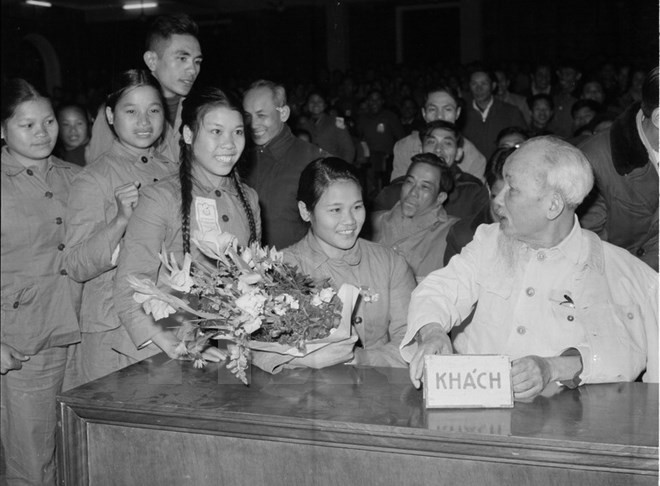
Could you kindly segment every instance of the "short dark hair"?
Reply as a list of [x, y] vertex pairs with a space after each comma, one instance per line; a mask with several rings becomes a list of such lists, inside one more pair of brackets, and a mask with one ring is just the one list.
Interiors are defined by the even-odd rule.
[[423, 145], [427, 138], [429, 138], [434, 130], [439, 129], [443, 129], [452, 132], [456, 137], [457, 146], [462, 149], [464, 140], [462, 135], [460, 131], [455, 124], [447, 121], [441, 120], [436, 120], [426, 124], [424, 128], [419, 132], [420, 139]]
[[488, 187], [492, 189], [496, 182], [504, 180], [503, 171], [503, 167], [506, 160], [518, 147], [504, 147], [502, 148], [498, 148], [491, 156], [486, 166], [485, 177]]
[[425, 91], [425, 96], [423, 104], [426, 105], [431, 94], [438, 92], [442, 92], [446, 93], [453, 98], [457, 105], [457, 106], [461, 106], [461, 102], [460, 98], [454, 89], [446, 85], [440, 85], [429, 89]]
[[340, 158], [336, 157], [318, 158], [310, 163], [303, 169], [300, 176], [296, 200], [304, 203], [308, 211], [312, 212], [325, 191], [333, 182], [340, 181], [353, 181], [361, 189], [362, 189], [357, 172], [352, 165]]
[[190, 35], [197, 38], [199, 30], [198, 25], [186, 14], [174, 14], [176, 15], [158, 16], [151, 25], [146, 35], [145, 50], [150, 51], [156, 51], [158, 43], [163, 40], [168, 40], [174, 35]]
[[602, 109], [602, 105], [594, 100], [588, 99], [579, 99], [572, 105], [571, 110], [571, 114], [572, 118], [575, 118], [577, 111], [583, 108], [588, 108], [594, 111], [594, 113], [599, 113]]
[[422, 153], [414, 155], [411, 159], [411, 163], [406, 173], [406, 177], [410, 173], [415, 166], [421, 164], [426, 164], [438, 168], [440, 173], [439, 188], [439, 192], [448, 194], [454, 189], [454, 181], [452, 169], [450, 167], [442, 157], [432, 153]]
[[542, 100], [546, 101], [550, 107], [550, 109], [554, 110], [554, 102], [551, 96], [547, 94], [543, 93], [539, 93], [534, 95], [527, 98], [527, 103], [530, 110], [533, 110], [534, 105], [537, 101]]
[[3, 83], [1, 92], [0, 123], [4, 124], [13, 116], [16, 109], [21, 103], [28, 101], [33, 101], [42, 98], [49, 99], [40, 94], [35, 87], [24, 79], [20, 78], [14, 78]]
[[251, 84], [246, 92], [249, 91], [260, 88], [266, 88], [270, 90], [272, 94], [274, 103], [276, 107], [284, 107], [287, 103], [287, 99], [286, 90], [284, 86], [269, 80], [261, 79], [256, 81]]
[[648, 118], [652, 116], [652, 112], [659, 106], [659, 96], [658, 92], [659, 88], [659, 67], [657, 66], [652, 70], [650, 71], [646, 77], [642, 86], [642, 98], [641, 109], [644, 116]]
[[517, 126], [511, 126], [503, 129], [499, 132], [496, 138], [496, 145], [500, 143], [501, 139], [508, 135], [519, 134], [526, 140], [530, 138], [529, 132], [524, 128]]

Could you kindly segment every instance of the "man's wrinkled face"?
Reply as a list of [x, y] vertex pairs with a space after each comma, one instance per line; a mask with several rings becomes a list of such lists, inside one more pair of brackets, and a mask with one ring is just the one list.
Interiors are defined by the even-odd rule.
[[267, 87], [259, 87], [248, 91], [245, 95], [243, 105], [246, 116], [246, 123], [250, 128], [252, 137], [256, 145], [264, 145], [271, 141], [282, 129], [286, 120], [283, 114], [282, 107], [276, 106], [273, 92]]

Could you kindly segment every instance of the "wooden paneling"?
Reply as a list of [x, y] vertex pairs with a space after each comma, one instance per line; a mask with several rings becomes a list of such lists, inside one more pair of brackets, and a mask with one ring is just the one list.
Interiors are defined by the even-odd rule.
[[356, 368], [341, 366], [320, 370], [290, 370], [276, 376], [253, 370], [250, 388], [239, 384], [216, 364], [202, 371], [158, 356], [61, 395], [60, 467], [66, 484], [381, 484], [599, 484], [658, 484], [658, 386], [638, 383], [587, 386], [576, 390], [565, 390], [504, 410], [425, 410], [420, 392], [410, 385], [406, 370]]

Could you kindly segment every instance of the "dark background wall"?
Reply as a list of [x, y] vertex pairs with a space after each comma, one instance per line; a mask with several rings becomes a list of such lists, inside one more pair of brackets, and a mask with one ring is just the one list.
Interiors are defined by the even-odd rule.
[[[568, 57], [589, 68], [603, 61], [643, 63], [650, 66], [658, 63], [658, 3], [651, 0], [482, 0], [481, 24], [467, 35], [468, 42], [479, 43], [478, 48], [486, 62], [516, 61], [529, 64], [541, 60], [555, 62]], [[283, 10], [268, 9], [198, 17], [205, 59], [200, 81], [234, 85], [263, 76], [285, 80], [316, 78], [327, 65], [327, 7], [316, 2], [311, 5], [290, 6]], [[80, 11], [59, 8], [39, 9], [2, 3], [2, 76], [21, 75], [36, 80], [44, 76], [43, 60], [32, 44], [23, 40], [27, 34], [37, 33], [50, 41], [60, 61], [63, 88], [69, 91], [82, 91], [104, 85], [113, 72], [142, 65], [144, 31], [151, 18], [146, 16], [132, 20], [88, 23]], [[460, 1], [384, 1], [347, 2], [344, 17], [347, 23], [348, 66], [353, 69], [393, 65], [397, 60], [397, 17], [400, 21], [400, 55], [407, 65], [455, 64], [460, 60]], [[416, 11], [415, 6], [435, 7]]]

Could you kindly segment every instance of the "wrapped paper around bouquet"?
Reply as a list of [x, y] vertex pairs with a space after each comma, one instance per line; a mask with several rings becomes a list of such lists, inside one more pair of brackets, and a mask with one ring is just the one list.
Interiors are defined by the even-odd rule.
[[353, 356], [354, 345], [357, 340], [357, 335], [352, 328], [351, 318], [353, 308], [359, 296], [359, 289], [351, 285], [343, 284], [337, 294], [343, 303], [341, 322], [338, 327], [333, 330], [330, 335], [322, 339], [313, 340], [305, 343], [306, 351], [302, 352], [295, 347], [288, 345], [255, 341], [250, 341], [251, 357], [252, 364], [263, 370], [274, 374], [279, 372], [284, 368], [297, 368], [301, 367], [322, 368], [350, 361]]

